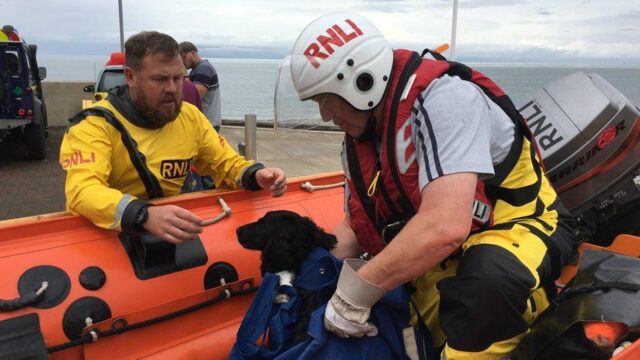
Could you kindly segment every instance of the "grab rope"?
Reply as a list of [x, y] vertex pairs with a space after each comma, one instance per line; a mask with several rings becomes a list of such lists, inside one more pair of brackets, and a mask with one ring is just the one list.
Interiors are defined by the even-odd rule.
[[19, 298], [14, 299], [10, 300], [4, 300], [0, 299], [0, 311], [11, 311], [34, 305], [40, 302], [44, 297], [45, 291], [49, 285], [47, 281], [43, 281], [40, 288], [34, 292], [25, 295]]
[[[219, 294], [213, 298], [177, 311], [133, 324], [127, 324], [120, 327], [114, 328], [104, 331], [97, 329], [91, 329], [83, 334], [81, 338], [63, 344], [57, 345], [47, 348], [47, 353], [52, 353], [61, 351], [78, 346], [90, 343], [96, 342], [99, 338], [103, 338], [123, 333], [132, 330], [142, 328], [153, 325], [199, 310], [208, 306], [230, 298], [235, 296], [239, 296], [255, 292], [259, 289], [255, 286], [238, 290], [231, 290], [227, 287], [221, 290]], [[251, 281], [245, 283], [253, 285]]]
[[200, 226], [205, 226], [217, 223], [225, 217], [230, 216], [232, 212], [231, 208], [229, 207], [222, 197], [218, 197], [218, 201], [222, 208], [223, 212], [219, 214], [212, 218], [203, 220], [200, 222]]
[[[227, 288], [225, 288], [224, 291], [226, 298], [224, 299], [229, 299], [231, 297], [231, 293], [229, 289]], [[223, 286], [227, 285], [225, 280], [224, 277], [221, 277], [220, 281], [220, 285]]]
[[306, 191], [311, 192], [315, 191], [316, 190], [321, 190], [333, 188], [342, 187], [345, 185], [345, 181], [341, 182], [332, 184], [322, 185], [314, 185], [307, 181], [300, 185], [300, 188]]

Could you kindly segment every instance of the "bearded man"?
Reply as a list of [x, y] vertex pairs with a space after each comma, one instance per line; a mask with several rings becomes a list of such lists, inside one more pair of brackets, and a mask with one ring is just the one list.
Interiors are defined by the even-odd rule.
[[105, 99], [82, 111], [72, 118], [61, 145], [60, 164], [67, 173], [65, 187], [68, 210], [87, 218], [99, 227], [127, 232], [148, 232], [161, 239], [175, 244], [194, 239], [202, 230], [199, 217], [183, 208], [173, 205], [154, 206], [147, 200], [178, 194], [192, 166], [201, 174], [213, 176], [216, 184], [252, 190], [268, 189], [272, 196], [281, 196], [286, 190], [286, 176], [280, 168], [267, 168], [262, 164], [248, 160], [236, 153], [223, 138], [219, 136], [205, 116], [195, 106], [182, 101], [184, 66], [178, 50], [178, 44], [171, 36], [153, 31], [135, 34], [125, 42], [125, 76], [128, 84], [113, 89]]

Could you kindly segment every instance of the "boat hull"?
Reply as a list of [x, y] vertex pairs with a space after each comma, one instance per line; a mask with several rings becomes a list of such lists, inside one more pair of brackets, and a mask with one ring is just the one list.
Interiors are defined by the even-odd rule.
[[[18, 283], [28, 270], [43, 266], [56, 267], [68, 277], [68, 294], [55, 305], [44, 309], [30, 307], [8, 312], [0, 312], [0, 321], [33, 313], [37, 314], [46, 346], [50, 348], [72, 341], [62, 326], [66, 315], [78, 299], [97, 298], [107, 304], [111, 317], [96, 325], [106, 330], [112, 327], [115, 319], [126, 319], [115, 323], [116, 328], [124, 323], [131, 324], [162, 315], [203, 302], [220, 294], [224, 287], [205, 286], [207, 271], [214, 264], [225, 264], [235, 270], [238, 279], [257, 286], [261, 280], [259, 252], [246, 250], [239, 245], [235, 231], [238, 226], [258, 220], [269, 211], [286, 209], [311, 217], [321, 227], [330, 230], [343, 219], [343, 191], [342, 187], [310, 193], [299, 189], [302, 183], [312, 179], [315, 184], [337, 183], [344, 179], [341, 171], [310, 178], [303, 177], [290, 181], [288, 194], [275, 199], [266, 192], [232, 191], [218, 191], [189, 194], [161, 200], [162, 204], [170, 203], [186, 208], [202, 218], [211, 218], [223, 212], [218, 200], [221, 196], [231, 209], [231, 215], [212, 225], [206, 226], [200, 238], [206, 254], [206, 264], [142, 280], [136, 276], [131, 260], [116, 232], [97, 228], [81, 217], [62, 213], [0, 222], [0, 271], [3, 275], [0, 284], [0, 298], [11, 299], [19, 297]], [[52, 353], [51, 359], [154, 358], [226, 358], [235, 338], [237, 328], [253, 297], [251, 292], [245, 295], [237, 295], [197, 311], [146, 327], [99, 339], [95, 342]], [[97, 267], [104, 271], [106, 280], [100, 289], [90, 290], [82, 286], [79, 279], [82, 271], [88, 267]], [[227, 284], [235, 279], [226, 279]]]

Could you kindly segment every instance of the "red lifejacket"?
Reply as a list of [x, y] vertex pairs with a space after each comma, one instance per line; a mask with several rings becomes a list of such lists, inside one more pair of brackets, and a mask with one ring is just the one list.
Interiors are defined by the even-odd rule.
[[[386, 244], [417, 211], [422, 201], [418, 181], [418, 163], [415, 158], [416, 153], [411, 138], [411, 128], [410, 119], [416, 98], [435, 79], [445, 74], [456, 75], [477, 85], [512, 118], [515, 124], [521, 124], [520, 116], [515, 107], [501, 89], [484, 75], [459, 63], [421, 58], [417, 53], [405, 50], [395, 50], [393, 67], [384, 103], [384, 118], [380, 141], [373, 137], [364, 141], [345, 135], [345, 147], [347, 166], [347, 182], [351, 195], [348, 203], [351, 228], [355, 233], [362, 251], [374, 255], [380, 252]], [[473, 221], [470, 225], [472, 233], [489, 228], [493, 223], [493, 208], [485, 190], [486, 181], [478, 181], [473, 212]], [[503, 163], [495, 167], [495, 176], [491, 179], [492, 183], [500, 184], [517, 160], [519, 153], [518, 146], [512, 146], [512, 150]], [[522, 131], [516, 130], [516, 140], [522, 138]], [[370, 188], [375, 191], [371, 194], [367, 194]], [[382, 238], [383, 231], [385, 236], [384, 242]], [[410, 81], [408, 93], [406, 88]], [[504, 164], [505, 169], [499, 169]]]

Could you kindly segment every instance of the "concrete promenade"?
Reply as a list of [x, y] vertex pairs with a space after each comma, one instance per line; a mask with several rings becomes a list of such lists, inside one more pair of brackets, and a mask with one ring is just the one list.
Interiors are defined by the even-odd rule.
[[[66, 128], [61, 126], [50, 127], [50, 135], [47, 141], [47, 156], [45, 160], [39, 161], [28, 160], [25, 146], [19, 139], [10, 137], [0, 145], [0, 220], [10, 219], [53, 212], [64, 211], [65, 203], [64, 189], [65, 173], [58, 164], [59, 148], [62, 137]], [[315, 132], [281, 129], [277, 131], [259, 128], [257, 132], [257, 160], [268, 166], [282, 167], [290, 178], [300, 176], [339, 170], [341, 169], [339, 156], [342, 133], [326, 132]], [[221, 133], [236, 150], [237, 144], [244, 141], [244, 127], [222, 126]]]

